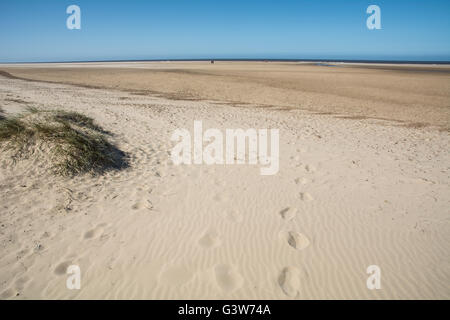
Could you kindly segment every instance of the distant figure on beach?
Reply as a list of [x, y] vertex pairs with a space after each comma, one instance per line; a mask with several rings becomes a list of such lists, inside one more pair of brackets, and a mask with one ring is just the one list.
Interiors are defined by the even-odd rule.
[[211, 64], [214, 64], [215, 63], [214, 60], [211, 60]]

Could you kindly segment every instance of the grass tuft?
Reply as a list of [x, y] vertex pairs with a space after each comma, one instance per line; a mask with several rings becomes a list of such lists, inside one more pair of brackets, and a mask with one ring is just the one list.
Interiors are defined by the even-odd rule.
[[120, 169], [128, 166], [126, 154], [121, 151], [108, 141], [105, 131], [90, 118], [84, 115], [74, 112], [52, 111], [48, 112], [40, 111], [35, 108], [20, 116], [3, 119], [0, 123], [0, 147], [15, 150], [15, 158], [21, 158], [26, 155], [30, 146], [44, 143], [49, 146], [49, 154], [55, 170], [58, 174], [69, 176], [85, 173], [100, 174], [112, 169]]
[[10, 139], [15, 139], [20, 136], [27, 135], [28, 135], [28, 131], [23, 122], [18, 118], [4, 118], [0, 124], [0, 142]]
[[31, 106], [26, 106], [26, 111], [32, 114], [35, 114], [40, 112], [38, 108]]
[[102, 128], [95, 124], [93, 119], [85, 115], [75, 112], [60, 111], [56, 111], [54, 115], [54, 117], [55, 121], [60, 122], [65, 122], [73, 124], [78, 126], [81, 127], [87, 128], [97, 132], [106, 133], [108, 133], [102, 129]]

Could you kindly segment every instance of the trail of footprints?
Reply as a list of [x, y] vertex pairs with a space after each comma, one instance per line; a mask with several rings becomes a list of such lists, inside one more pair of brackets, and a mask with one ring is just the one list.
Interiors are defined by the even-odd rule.
[[[286, 296], [293, 298], [297, 297], [300, 292], [302, 272], [300, 269], [294, 266], [289, 266], [284, 268], [283, 268], [278, 277], [278, 284]], [[296, 250], [302, 250], [306, 248], [310, 245], [310, 241], [307, 236], [299, 232], [291, 230], [286, 232], [281, 232], [281, 235], [284, 241], [291, 247]], [[282, 219], [288, 222], [294, 219], [298, 213], [296, 209], [288, 207], [281, 210], [279, 214]], [[301, 201], [310, 201], [314, 200], [313, 196], [307, 192], [300, 192], [299, 197]], [[307, 178], [301, 177], [294, 180], [297, 185], [305, 185], [310, 182]], [[305, 168], [306, 173], [312, 173], [316, 171], [316, 167], [309, 165], [305, 165], [304, 170]]]
[[132, 198], [136, 199], [131, 207], [132, 210], [139, 210], [146, 209], [150, 211], [152, 211], [154, 208], [152, 201], [149, 199], [144, 200], [145, 198], [149, 198], [147, 197], [152, 194], [153, 188], [152, 188], [148, 186], [144, 186], [142, 187], [138, 187], [135, 191]]
[[[278, 283], [282, 290], [288, 297], [295, 298], [299, 294], [301, 283], [300, 284], [301, 273], [300, 269], [294, 266], [289, 266], [282, 269], [278, 279]], [[310, 244], [309, 238], [305, 235], [299, 232], [295, 231], [283, 231], [279, 234], [281, 234], [282, 239], [292, 248], [296, 250], [302, 250], [308, 247]], [[282, 219], [286, 221], [290, 221], [295, 218], [297, 214], [297, 210], [289, 207], [280, 211], [279, 213]]]
[[[214, 267], [215, 280], [217, 284], [223, 291], [230, 292], [234, 291], [242, 286], [244, 280], [236, 267], [224, 264], [221, 264]], [[294, 266], [288, 266], [282, 269], [277, 280], [278, 284], [285, 295], [289, 297], [294, 298], [300, 294], [301, 280], [303, 272], [298, 268]], [[295, 250], [302, 250], [306, 248], [310, 245], [310, 241], [307, 236], [299, 232], [291, 230], [286, 232], [281, 232], [281, 235], [288, 245]], [[215, 248], [221, 245], [222, 240], [219, 234], [214, 230], [209, 230], [202, 235], [198, 240], [198, 244], [205, 249]], [[294, 219], [298, 213], [297, 208], [286, 207], [279, 212], [280, 217], [285, 221], [288, 222]], [[304, 192], [300, 194], [300, 199], [304, 201], [310, 201], [314, 198], [308, 193]], [[298, 185], [305, 185], [310, 181], [305, 178], [297, 178], [294, 182]]]
[[[224, 264], [218, 264], [213, 269], [214, 278], [216, 283], [221, 290], [229, 293], [238, 289], [242, 286], [244, 279], [235, 266]], [[285, 295], [289, 297], [294, 298], [298, 296], [300, 292], [302, 272], [300, 269], [294, 266], [287, 266], [282, 269], [277, 280], [278, 284]], [[181, 285], [189, 281], [194, 275], [179, 267], [177, 268], [169, 268], [162, 272], [162, 280], [170, 285]], [[299, 232], [291, 230], [286, 232], [282, 230], [281, 235], [284, 241], [292, 248], [296, 250], [302, 250], [306, 248], [310, 245], [310, 241], [307, 236]], [[198, 243], [202, 248], [209, 249], [217, 247], [221, 245], [222, 241], [220, 234], [213, 230], [208, 230], [199, 238]], [[86, 240], [100, 238], [104, 232], [105, 224], [101, 224], [86, 232], [83, 238]], [[288, 222], [294, 219], [298, 213], [298, 209], [287, 207], [278, 212], [282, 220]], [[62, 275], [66, 273], [66, 269], [71, 263], [71, 261], [65, 261], [56, 266], [53, 272], [57, 275]], [[308, 192], [302, 192], [300, 195], [300, 200], [305, 201], [312, 201], [313, 197]], [[304, 185], [310, 181], [305, 178], [298, 178], [293, 181], [298, 185]], [[309, 172], [316, 169], [307, 165], [304, 169]], [[3, 295], [11, 294], [11, 292], [4, 292]]]
[[[212, 268], [213, 278], [216, 284], [222, 291], [230, 293], [242, 287], [244, 280], [236, 266], [225, 264], [218, 264]], [[301, 269], [295, 266], [286, 266], [281, 271], [277, 279], [278, 284], [285, 295], [291, 298], [296, 298], [300, 294], [301, 284], [301, 279], [304, 273]], [[165, 283], [171, 285], [182, 285], [188, 282], [194, 277], [193, 273], [181, 267], [169, 267], [164, 269], [161, 275], [161, 279]], [[284, 241], [293, 249], [298, 251], [307, 248], [310, 244], [309, 238], [304, 234], [291, 229], [290, 231], [282, 231], [280, 234]], [[198, 240], [198, 245], [205, 249], [210, 249], [218, 247], [222, 244], [222, 239], [220, 234], [214, 230], [208, 230], [200, 236]], [[279, 211], [280, 218], [287, 222], [291, 221], [298, 215], [298, 209], [290, 207], [286, 207]], [[305, 201], [312, 201], [313, 197], [308, 192], [302, 192], [300, 195], [300, 200]], [[298, 178], [293, 181], [298, 185], [305, 185], [310, 181], [305, 178]], [[308, 173], [314, 170], [311, 166], [306, 166], [305, 169]], [[241, 216], [234, 211], [230, 213], [233, 216]], [[231, 218], [227, 215], [228, 219], [234, 222], [241, 222]]]
[[[107, 223], [102, 223], [100, 224], [99, 224], [95, 227], [94, 228], [87, 231], [83, 234], [83, 240], [87, 241], [97, 239], [101, 239], [105, 236], [104, 231], [105, 227], [107, 227]], [[76, 255], [70, 255], [67, 260], [65, 260], [56, 265], [57, 266], [53, 269], [53, 273], [57, 276], [61, 276], [66, 275], [69, 266], [77, 263], [75, 263], [77, 259]]]

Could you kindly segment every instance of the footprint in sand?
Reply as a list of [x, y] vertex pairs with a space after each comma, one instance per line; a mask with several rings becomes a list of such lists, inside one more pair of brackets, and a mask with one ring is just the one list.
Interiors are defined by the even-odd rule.
[[221, 239], [218, 233], [214, 231], [207, 231], [199, 240], [199, 245], [204, 248], [211, 248], [219, 246], [221, 243]]
[[314, 166], [310, 165], [305, 165], [305, 170], [308, 172], [312, 173], [316, 171], [316, 168]]
[[84, 239], [92, 239], [100, 237], [103, 233], [104, 232], [103, 225], [100, 225], [95, 228], [88, 231], [84, 234]]
[[302, 250], [309, 246], [310, 242], [308, 238], [303, 234], [295, 231], [290, 231], [284, 234], [283, 235], [283, 236], [289, 245], [293, 248], [297, 250]]
[[279, 212], [280, 215], [284, 220], [289, 221], [293, 219], [296, 215], [296, 209], [288, 207]]
[[139, 201], [134, 204], [131, 208], [134, 210], [149, 209], [149, 210], [153, 209], [153, 206], [150, 200], [147, 200], [147, 202]]
[[221, 264], [222, 265], [217, 265], [214, 269], [217, 285], [223, 290], [229, 292], [235, 291], [241, 287], [244, 281], [243, 277], [239, 273], [235, 267], [229, 265]]
[[279, 278], [278, 279], [278, 283], [283, 291], [287, 296], [295, 298], [299, 293], [300, 287], [300, 278], [301, 274], [299, 269], [295, 267], [285, 267], [280, 274]]
[[141, 202], [136, 202], [131, 208], [134, 210], [139, 210], [143, 208], [144, 208], [144, 204]]
[[71, 261], [66, 261], [61, 263], [54, 269], [54, 273], [57, 275], [62, 275], [66, 274], [67, 268], [72, 264]]
[[315, 199], [307, 192], [304, 192], [303, 194], [303, 192], [299, 194], [301, 200], [304, 201], [311, 201]]
[[304, 185], [308, 183], [308, 179], [304, 178], [297, 178], [294, 180], [297, 185]]

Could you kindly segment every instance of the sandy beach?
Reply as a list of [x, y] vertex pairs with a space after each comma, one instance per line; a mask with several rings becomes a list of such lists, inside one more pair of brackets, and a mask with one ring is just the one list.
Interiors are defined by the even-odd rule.
[[96, 88], [118, 89], [140, 94], [151, 94], [171, 99], [204, 100], [226, 102], [234, 106], [249, 106], [282, 109], [297, 109], [346, 117], [383, 119], [414, 127], [437, 126], [445, 130], [450, 129], [450, 65], [410, 65], [343, 63], [279, 62], [236, 62], [218, 61], [214, 63], [192, 61], [194, 62], [141, 62], [6, 65], [2, 66], [0, 70], [8, 73], [15, 77], [60, 83], [73, 84]]
[[[91, 117], [111, 134], [111, 140], [129, 156], [129, 167], [100, 175], [54, 176], [39, 152], [14, 163], [5, 151], [0, 156], [0, 299], [450, 299], [450, 66], [333, 64], [256, 62], [218, 62], [143, 62], [0, 65], [0, 104], [6, 115], [18, 114], [30, 106], [43, 110], [76, 111]], [[175, 165], [169, 156], [174, 144], [170, 137], [176, 129], [184, 128], [192, 132], [195, 120], [202, 120], [204, 129], [253, 128], [279, 129], [279, 172], [265, 177], [256, 165]], [[79, 265], [81, 272], [81, 290], [68, 290], [66, 269], [69, 265]], [[375, 264], [381, 269], [381, 290], [368, 290], [366, 268]]]

